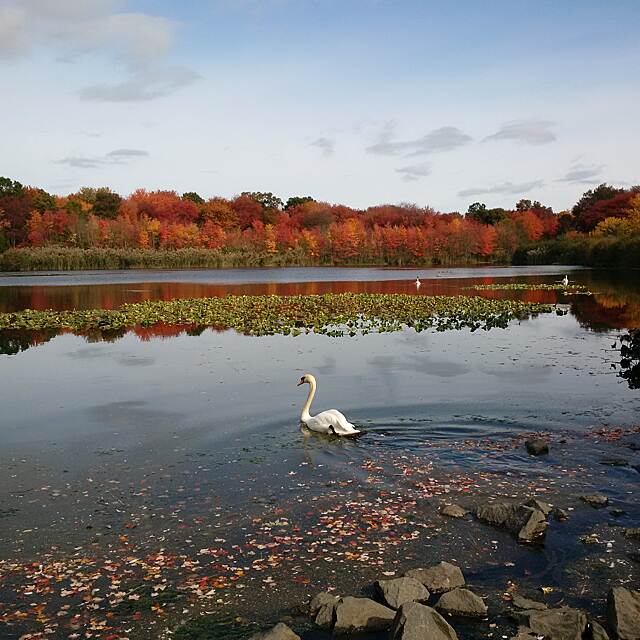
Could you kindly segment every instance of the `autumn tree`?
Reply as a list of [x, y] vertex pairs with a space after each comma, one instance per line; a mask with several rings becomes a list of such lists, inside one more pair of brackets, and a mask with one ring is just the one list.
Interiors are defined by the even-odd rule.
[[586, 191], [572, 209], [576, 228], [582, 231], [589, 231], [594, 228], [599, 220], [589, 215], [590, 212], [596, 204], [602, 201], [611, 199], [622, 193], [624, 190], [603, 183], [594, 189]]

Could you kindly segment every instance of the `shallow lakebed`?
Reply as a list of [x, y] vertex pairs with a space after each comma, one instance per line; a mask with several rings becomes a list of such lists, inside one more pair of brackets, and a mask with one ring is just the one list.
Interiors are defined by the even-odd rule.
[[[136, 274], [83, 276], [19, 276], [0, 287], [1, 310], [114, 308], [125, 302], [205, 296], [344, 292], [476, 295], [558, 305], [567, 315], [544, 314], [487, 331], [414, 331], [336, 338], [320, 335], [254, 337], [220, 329], [163, 325], [109, 333], [3, 336], [0, 369], [3, 386], [0, 445], [0, 638], [43, 637], [154, 638], [205, 612], [269, 624], [289, 615], [303, 634], [314, 635], [294, 610], [321, 589], [357, 596], [375, 579], [443, 561], [458, 563], [477, 592], [489, 599], [490, 621], [456, 627], [461, 638], [498, 637], [512, 629], [500, 613], [506, 592], [534, 593], [541, 587], [552, 587], [547, 601], [575, 604], [601, 618], [608, 586], [639, 584], [638, 544], [624, 537], [623, 527], [639, 527], [640, 393], [620, 377], [620, 335], [640, 325], [640, 285], [633, 279], [586, 270], [570, 270], [571, 281], [586, 288], [576, 296], [552, 289], [496, 289], [494, 284], [556, 284], [565, 271], [550, 267], [538, 269], [434, 270], [293, 270], [297, 274], [239, 273]], [[520, 499], [536, 496], [568, 511], [568, 521], [551, 523], [543, 545], [519, 545], [510, 534], [472, 519], [457, 521], [439, 515], [440, 506], [453, 501], [469, 509], [489, 499]], [[301, 434], [297, 419], [307, 391], [295, 385], [305, 371], [316, 374], [320, 388], [311, 413], [335, 406], [366, 433], [351, 442]], [[548, 456], [528, 456], [523, 443], [532, 434], [543, 435], [551, 443]], [[594, 491], [609, 497], [609, 508], [593, 509], [578, 498]], [[584, 545], [579, 537], [596, 532], [597, 543]], [[626, 462], [619, 467], [601, 463], [612, 458]], [[412, 281], [419, 274], [423, 284], [417, 291]]]

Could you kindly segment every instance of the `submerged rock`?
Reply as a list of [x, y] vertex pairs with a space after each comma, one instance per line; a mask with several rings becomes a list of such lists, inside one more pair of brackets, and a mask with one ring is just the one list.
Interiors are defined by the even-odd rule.
[[417, 579], [410, 577], [401, 577], [393, 579], [376, 581], [375, 586], [377, 591], [386, 605], [394, 609], [397, 609], [406, 602], [419, 601], [428, 601], [430, 594], [426, 587]]
[[604, 465], [613, 466], [628, 466], [629, 462], [622, 458], [607, 458], [600, 461], [600, 464]]
[[640, 541], [640, 527], [636, 527], [632, 528], [629, 527], [624, 529], [624, 536], [627, 538]]
[[569, 517], [568, 512], [558, 507], [554, 507], [552, 510], [551, 514], [556, 521], [564, 521], [568, 519]]
[[457, 518], [461, 518], [465, 517], [469, 512], [460, 506], [456, 504], [443, 506], [440, 510], [440, 514], [449, 517]]
[[517, 536], [520, 541], [531, 542], [539, 540], [544, 536], [548, 525], [544, 513], [537, 508], [531, 506], [502, 503], [479, 505], [476, 511], [476, 517], [482, 521], [498, 527], [504, 528]]
[[530, 610], [545, 610], [548, 608], [546, 604], [535, 600], [533, 600], [516, 594], [512, 596], [512, 605], [519, 609]]
[[441, 613], [446, 613], [454, 616], [477, 617], [485, 617], [487, 613], [487, 606], [481, 598], [467, 589], [457, 588], [443, 594], [435, 605], [435, 609]]
[[379, 631], [389, 629], [394, 619], [395, 611], [379, 603], [367, 598], [344, 597], [336, 604], [334, 634], [339, 635], [362, 631]]
[[527, 621], [526, 624], [535, 634], [544, 636], [547, 640], [581, 640], [587, 625], [587, 616], [583, 611], [576, 609], [565, 607], [566, 608], [539, 610], [533, 610], [522, 612]]
[[549, 447], [547, 442], [542, 439], [537, 438], [535, 439], [530, 439], [525, 442], [526, 449], [529, 454], [536, 456], [549, 453]]
[[438, 612], [428, 606], [413, 602], [403, 604], [398, 611], [394, 620], [390, 635], [390, 640], [457, 640], [456, 632]]
[[532, 631], [529, 627], [519, 626], [516, 636], [512, 636], [510, 640], [537, 640], [538, 635]]
[[274, 627], [267, 631], [255, 634], [249, 640], [300, 640], [300, 637], [291, 630], [288, 626], [283, 623], [277, 623]]
[[465, 580], [460, 568], [452, 564], [446, 562], [442, 562], [437, 565], [427, 568], [419, 568], [408, 571], [404, 576], [414, 578], [420, 582], [432, 593], [442, 593], [465, 585]]
[[599, 494], [591, 494], [587, 495], [584, 495], [580, 497], [581, 500], [595, 508], [607, 506], [609, 501], [607, 497], [603, 495]]
[[613, 587], [609, 592], [607, 599], [607, 617], [609, 625], [613, 629], [620, 640], [640, 640], [640, 591], [635, 591], [621, 587]]

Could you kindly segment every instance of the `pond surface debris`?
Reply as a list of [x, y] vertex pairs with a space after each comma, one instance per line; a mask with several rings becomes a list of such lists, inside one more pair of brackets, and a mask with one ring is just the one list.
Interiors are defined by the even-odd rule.
[[345, 293], [337, 294], [281, 296], [235, 296], [149, 301], [124, 305], [114, 310], [101, 309], [54, 311], [27, 310], [0, 314], [0, 330], [61, 330], [84, 331], [116, 329], [137, 326], [151, 326], [161, 323], [177, 325], [190, 324], [234, 329], [246, 335], [297, 335], [303, 332], [340, 336], [395, 331], [410, 327], [418, 331], [434, 328], [438, 330], [469, 328], [473, 330], [507, 326], [510, 321], [553, 311], [552, 305], [511, 300], [460, 296], [418, 296], [402, 294], [378, 294]]

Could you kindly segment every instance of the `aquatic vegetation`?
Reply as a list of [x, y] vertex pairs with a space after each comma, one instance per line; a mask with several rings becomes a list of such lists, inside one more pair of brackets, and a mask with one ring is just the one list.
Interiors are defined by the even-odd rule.
[[464, 288], [466, 289], [475, 290], [524, 290], [528, 291], [543, 290], [551, 290], [567, 292], [572, 291], [579, 290], [587, 295], [591, 295], [586, 286], [578, 284], [573, 284], [565, 285], [561, 283], [555, 284], [551, 284], [507, 283], [502, 284], [478, 284]]
[[91, 331], [98, 330], [116, 330], [136, 326], [151, 326], [158, 323], [206, 326], [234, 329], [246, 335], [297, 335], [308, 332], [337, 336], [396, 331], [409, 327], [419, 331], [433, 328], [440, 330], [468, 328], [472, 330], [507, 326], [510, 321], [553, 311], [550, 305], [507, 300], [495, 300], [477, 297], [418, 296], [394, 294], [344, 294], [285, 296], [235, 296], [143, 302], [124, 305], [116, 310], [95, 309], [91, 310], [45, 311], [28, 310], [0, 314], [0, 330], [10, 329]]

